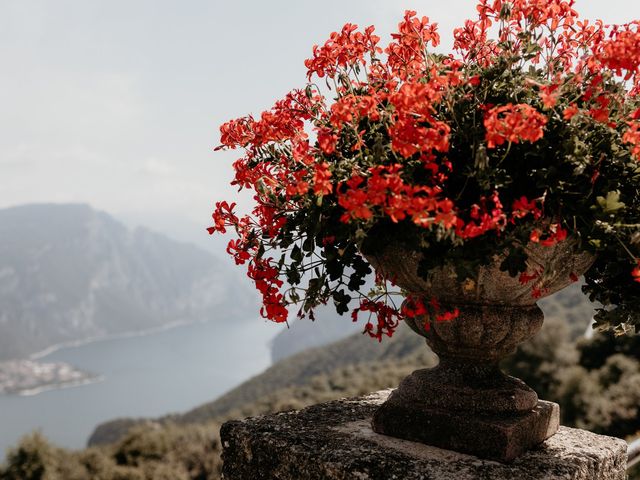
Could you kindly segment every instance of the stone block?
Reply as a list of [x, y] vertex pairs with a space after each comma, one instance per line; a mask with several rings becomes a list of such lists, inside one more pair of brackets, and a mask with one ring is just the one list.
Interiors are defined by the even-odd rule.
[[387, 390], [363, 397], [329, 402], [304, 409], [225, 423], [221, 430], [223, 449], [223, 475], [226, 480], [388, 480], [450, 480], [624, 480], [626, 476], [626, 442], [620, 439], [598, 435], [586, 431], [561, 427], [557, 434], [508, 464], [482, 459], [469, 455], [375, 433], [371, 428], [371, 420], [375, 411], [387, 398], [391, 391]]
[[375, 414], [372, 421], [373, 430], [386, 435], [419, 442], [503, 462], [509, 462], [556, 433], [559, 427], [559, 406], [553, 402], [539, 401], [534, 409], [527, 413], [518, 415], [473, 414], [457, 411], [427, 409], [421, 404], [387, 401]]

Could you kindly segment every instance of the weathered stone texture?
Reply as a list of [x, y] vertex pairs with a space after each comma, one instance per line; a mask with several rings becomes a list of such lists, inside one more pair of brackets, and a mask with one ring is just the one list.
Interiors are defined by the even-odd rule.
[[626, 444], [623, 440], [597, 435], [585, 431], [561, 427], [558, 433], [538, 447], [523, 455], [510, 464], [504, 464], [417, 443], [380, 435], [371, 430], [370, 424], [373, 413], [387, 397], [390, 391], [383, 391], [361, 398], [341, 400], [313, 406], [300, 411], [289, 412], [225, 423], [221, 431], [223, 445], [224, 475], [225, 480], [375, 480], [379, 479], [426, 480], [588, 480], [625, 480], [626, 460]]
[[416, 402], [405, 402], [392, 396], [374, 415], [371, 425], [375, 432], [473, 455], [486, 459], [504, 462], [510, 462], [555, 434], [559, 427], [559, 407], [555, 403], [539, 401], [536, 407], [526, 414], [505, 416], [491, 415], [480, 415], [469, 412], [430, 409], [426, 410], [423, 405]]

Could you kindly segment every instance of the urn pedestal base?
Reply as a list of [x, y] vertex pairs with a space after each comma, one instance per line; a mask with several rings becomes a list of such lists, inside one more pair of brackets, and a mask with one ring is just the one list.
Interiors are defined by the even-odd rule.
[[421, 404], [414, 404], [395, 400], [393, 395], [376, 411], [372, 419], [372, 429], [378, 433], [404, 439], [423, 443], [445, 449], [471, 454], [483, 458], [505, 462], [510, 462], [535, 446], [542, 443], [556, 433], [559, 427], [559, 406], [553, 402], [541, 401], [530, 411], [525, 414], [500, 416], [489, 414], [477, 414], [471, 415], [467, 412], [445, 410], [427, 409]]
[[373, 416], [372, 429], [378, 433], [474, 455], [484, 458], [508, 463], [555, 434], [559, 427], [559, 406], [554, 403], [538, 400], [536, 393], [521, 380], [504, 374], [495, 363], [472, 362], [442, 357], [439, 365], [433, 368], [417, 370], [405, 378]]
[[426, 338], [427, 342], [440, 358], [440, 363], [434, 368], [417, 370], [405, 378], [372, 418], [372, 429], [378, 433], [508, 463], [555, 434], [559, 427], [559, 405], [538, 400], [536, 393], [521, 380], [504, 374], [499, 367], [499, 360], [515, 350], [517, 345], [537, 332], [543, 321], [542, 311], [536, 306], [517, 307], [498, 305], [466, 305], [460, 308], [460, 315], [454, 321], [428, 324], [424, 319], [407, 319], [407, 325]]

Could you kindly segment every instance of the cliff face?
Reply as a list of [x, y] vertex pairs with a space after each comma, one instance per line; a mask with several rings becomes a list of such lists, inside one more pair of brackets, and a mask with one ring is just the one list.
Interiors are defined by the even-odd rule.
[[0, 210], [0, 359], [20, 358], [58, 343], [158, 327], [174, 322], [200, 320], [231, 315], [241, 318], [254, 310], [243, 286], [233, 285], [226, 267], [206, 252], [190, 245], [177, 242], [143, 229], [129, 230], [105, 213], [96, 211], [85, 205], [28, 205]]

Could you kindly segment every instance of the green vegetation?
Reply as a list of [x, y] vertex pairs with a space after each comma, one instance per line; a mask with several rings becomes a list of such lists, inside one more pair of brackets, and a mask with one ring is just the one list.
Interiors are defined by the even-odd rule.
[[212, 424], [207, 426], [191, 425], [187, 427], [178, 427], [171, 425], [160, 426], [150, 425], [134, 428], [118, 443], [109, 447], [91, 448], [78, 452], [72, 452], [54, 447], [45, 440], [40, 434], [36, 433], [24, 438], [21, 442], [8, 456], [5, 468], [0, 471], [0, 479], [7, 480], [180, 480], [220, 478], [221, 463], [219, 443], [217, 439], [217, 427]]
[[640, 429], [640, 360], [637, 349], [633, 350], [640, 340], [634, 336], [615, 337], [611, 334], [599, 334], [588, 340], [583, 339], [575, 343], [571, 342], [566, 324], [552, 320], [547, 322], [540, 334], [520, 348], [517, 354], [507, 359], [503, 366], [507, 371], [520, 378], [536, 390], [540, 397], [558, 402], [561, 407], [563, 424], [623, 438], [635, 435]]

